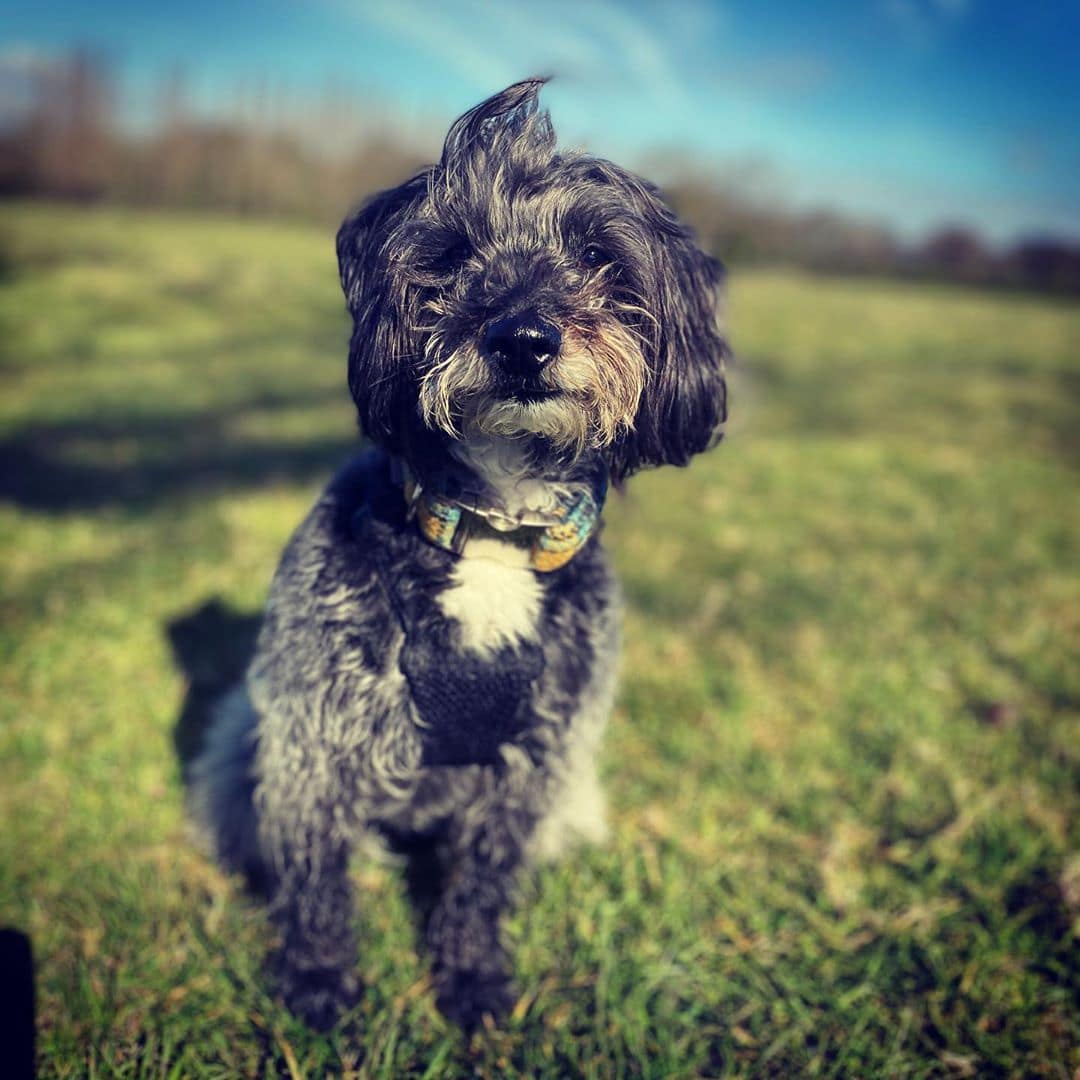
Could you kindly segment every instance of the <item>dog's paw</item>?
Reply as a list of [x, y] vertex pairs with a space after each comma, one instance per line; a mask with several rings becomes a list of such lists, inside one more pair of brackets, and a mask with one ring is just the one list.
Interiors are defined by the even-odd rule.
[[482, 1025], [485, 1016], [489, 1016], [497, 1024], [510, 1015], [518, 996], [512, 980], [504, 971], [453, 970], [440, 972], [436, 977], [436, 1000], [439, 1009], [445, 1017], [460, 1027], [466, 1034], [470, 1034]]
[[358, 978], [351, 972], [338, 969], [294, 969], [279, 972], [277, 982], [280, 994], [286, 1006], [292, 1014], [316, 1031], [328, 1031], [360, 1000], [361, 986]]

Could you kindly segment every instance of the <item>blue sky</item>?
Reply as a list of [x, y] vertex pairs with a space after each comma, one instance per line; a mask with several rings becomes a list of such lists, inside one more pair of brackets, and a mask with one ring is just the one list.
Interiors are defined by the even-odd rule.
[[800, 206], [825, 205], [885, 221], [911, 238], [943, 222], [971, 223], [999, 242], [1026, 232], [1054, 232], [1080, 240], [1080, 3], [1057, 0], [821, 0], [799, 3], [735, 0], [640, 3], [629, 0], [551, 0], [529, 3], [332, 0], [189, 3], [40, 1], [9, 7], [0, 27], [0, 66], [85, 43], [103, 48], [119, 63], [133, 116], [160, 75], [182, 67], [198, 101], [209, 111], [232, 99], [237, 87], [268, 80], [301, 100], [333, 83], [399, 117], [437, 153], [438, 127], [485, 95], [526, 74], [551, 73], [557, 77], [544, 94], [562, 138], [632, 165], [688, 157], [751, 182], [762, 197]]

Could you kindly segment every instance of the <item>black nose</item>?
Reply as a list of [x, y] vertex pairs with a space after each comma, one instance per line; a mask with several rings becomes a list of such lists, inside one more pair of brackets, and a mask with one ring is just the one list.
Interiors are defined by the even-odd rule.
[[527, 311], [497, 320], [489, 325], [483, 336], [482, 347], [485, 354], [500, 365], [507, 373], [520, 376], [532, 376], [557, 355], [561, 346], [561, 334], [557, 327], [545, 321], [535, 311]]

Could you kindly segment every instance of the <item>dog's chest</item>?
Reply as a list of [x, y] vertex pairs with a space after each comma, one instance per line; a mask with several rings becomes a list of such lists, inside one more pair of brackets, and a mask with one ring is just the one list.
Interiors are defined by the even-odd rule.
[[483, 764], [498, 760], [499, 747], [534, 724], [532, 702], [546, 663], [540, 641], [543, 589], [523, 560], [495, 561], [474, 555], [457, 559], [443, 586], [434, 595], [431, 613], [408, 627], [399, 659], [418, 719], [426, 734], [425, 763], [435, 765]]
[[473, 541], [473, 550], [479, 553], [456, 561], [447, 587], [439, 593], [436, 601], [443, 614], [456, 623], [459, 631], [458, 644], [462, 651], [479, 659], [491, 659], [502, 649], [538, 641], [543, 591], [536, 574], [529, 569], [527, 552], [496, 541]]

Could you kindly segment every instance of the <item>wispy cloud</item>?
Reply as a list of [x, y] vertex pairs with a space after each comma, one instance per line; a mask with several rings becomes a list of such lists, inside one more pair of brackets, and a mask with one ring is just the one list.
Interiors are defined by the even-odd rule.
[[630, 8], [610, 0], [551, 0], [542, 9], [527, 5], [495, 5], [476, 0], [462, 0], [452, 5], [431, 3], [424, 0], [400, 0], [392, 5], [365, 0], [353, 3], [333, 0], [335, 9], [390, 36], [399, 45], [453, 71], [464, 83], [480, 91], [490, 91], [527, 74], [554, 73], [611, 85], [623, 83], [669, 108], [685, 108], [691, 96], [683, 68], [686, 60], [700, 50], [702, 39], [718, 18], [719, 8], [703, 0], [681, 5], [669, 15], [660, 10]]
[[886, 21], [907, 43], [918, 48], [932, 47], [956, 24], [965, 18], [971, 11], [971, 0], [881, 0], [879, 10]]
[[803, 51], [777, 51], [756, 56], [751, 60], [736, 60], [727, 64], [714, 77], [713, 82], [718, 87], [726, 87], [749, 93], [759, 98], [787, 96], [815, 91], [828, 84], [835, 74], [834, 67], [827, 57], [807, 49]]
[[47, 70], [56, 60], [55, 56], [36, 47], [22, 43], [12, 43], [0, 48], [0, 75], [23, 76], [33, 75]]
[[578, 23], [609, 42], [610, 56], [615, 59], [615, 64], [641, 91], [652, 94], [663, 103], [676, 107], [684, 107], [689, 99], [688, 91], [677, 71], [670, 38], [666, 40], [637, 13], [603, 0], [595, 3], [578, 5]]
[[[491, 47], [490, 42], [467, 30], [477, 16], [479, 4], [463, 3], [452, 7], [422, 3], [418, 0], [398, 0], [391, 5], [378, 2], [340, 5], [341, 9], [385, 30], [405, 46], [447, 65], [457, 73], [466, 84], [481, 89], [513, 81], [514, 73], [505, 53]], [[468, 8], [468, 18], [455, 18], [450, 12], [464, 13]]]

